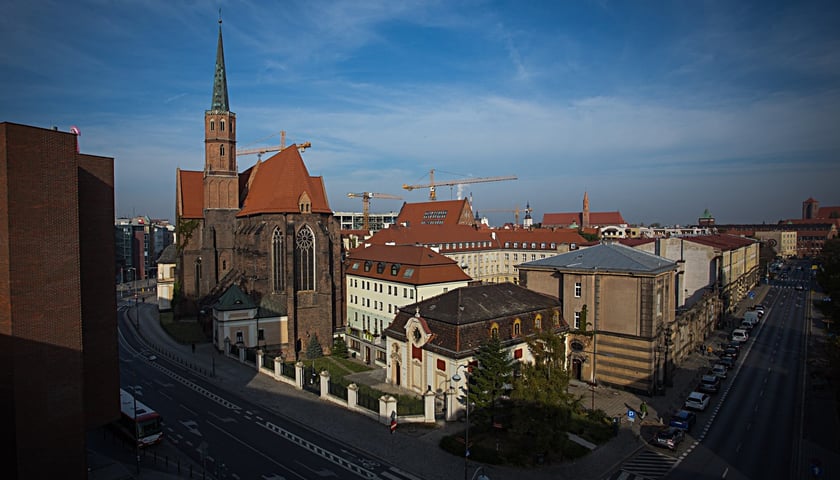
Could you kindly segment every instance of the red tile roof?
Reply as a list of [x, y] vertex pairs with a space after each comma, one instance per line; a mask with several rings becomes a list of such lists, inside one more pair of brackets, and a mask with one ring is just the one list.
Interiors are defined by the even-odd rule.
[[[542, 223], [544, 227], [549, 226], [567, 226], [573, 224], [582, 225], [582, 212], [566, 212], [562, 213], [546, 213], [544, 214]], [[628, 224], [617, 210], [612, 212], [590, 212], [589, 217], [589, 224], [599, 226]]]
[[459, 225], [473, 225], [475, 222], [469, 202], [465, 199], [461, 200], [441, 201], [435, 201], [412, 203], [404, 203], [396, 221], [397, 225], [406, 224], [412, 227], [422, 225], [444, 225], [448, 226]]
[[282, 213], [299, 212], [299, 199], [304, 192], [310, 199], [312, 213], [332, 213], [328, 203], [326, 192], [322, 177], [318, 176], [310, 176], [297, 147], [291, 145], [265, 161], [246, 171], [242, 175], [254, 176], [250, 180], [250, 186], [237, 217], [265, 213]]
[[722, 250], [732, 250], [756, 243], [756, 240], [733, 235], [720, 234], [716, 235], [693, 236], [683, 237], [684, 240], [718, 248]]
[[[824, 206], [819, 208], [817, 216], [818, 218], [833, 219], [833, 220], [840, 219], [840, 206]], [[833, 213], [836, 217], [831, 218]]]
[[[355, 275], [417, 285], [424, 285], [451, 282], [462, 282], [472, 280], [459, 266], [455, 261], [426, 247], [406, 245], [398, 246], [374, 245], [366, 248], [358, 248], [349, 252], [345, 265], [346, 274]], [[397, 275], [392, 275], [392, 268], [395, 264], [398, 269]], [[365, 262], [371, 262], [369, 270], [365, 271], [364, 266]], [[381, 261], [383, 265], [380, 273], [378, 266]]]
[[203, 218], [204, 197], [203, 188], [203, 172], [199, 171], [178, 170], [177, 171], [178, 192], [179, 196], [177, 200], [178, 204], [178, 214], [181, 218], [188, 219], [198, 219]]

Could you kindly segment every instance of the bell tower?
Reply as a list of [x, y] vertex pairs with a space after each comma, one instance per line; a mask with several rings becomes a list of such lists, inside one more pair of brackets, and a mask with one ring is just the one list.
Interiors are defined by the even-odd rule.
[[211, 108], [205, 112], [205, 157], [204, 180], [204, 209], [239, 209], [238, 176], [236, 157], [236, 116], [229, 108], [221, 25], [220, 19]]

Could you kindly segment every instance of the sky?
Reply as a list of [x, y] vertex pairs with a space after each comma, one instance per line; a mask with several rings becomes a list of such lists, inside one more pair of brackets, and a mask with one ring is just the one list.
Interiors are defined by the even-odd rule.
[[[840, 205], [840, 3], [833, 1], [459, 1], [319, 1], [79, 0], [75, 1], [9, 0], [0, 21], [0, 120], [66, 131], [78, 127], [81, 152], [115, 158], [115, 204], [117, 216], [145, 215], [175, 221], [175, 169], [203, 170], [204, 111], [210, 108], [220, 12], [231, 110], [237, 114], [237, 149], [278, 146], [285, 130], [286, 144], [312, 142], [302, 156], [311, 174], [323, 177], [333, 211], [362, 211], [361, 199], [346, 197], [349, 192], [371, 192], [402, 196], [402, 200], [371, 199], [371, 212], [398, 211], [403, 202], [427, 201], [429, 189], [404, 190], [403, 185], [429, 184], [432, 169], [437, 183], [478, 177], [517, 176], [514, 180], [437, 187], [438, 200], [472, 197], [473, 208], [497, 224], [515, 219], [512, 211], [530, 205], [537, 223], [545, 213], [581, 211], [584, 192], [588, 193], [591, 211], [619, 211], [630, 224], [693, 225], [707, 207], [718, 223], [771, 223], [801, 216], [801, 202], [812, 196], [824, 206]], [[237, 157], [240, 172], [257, 162], [256, 154]]]

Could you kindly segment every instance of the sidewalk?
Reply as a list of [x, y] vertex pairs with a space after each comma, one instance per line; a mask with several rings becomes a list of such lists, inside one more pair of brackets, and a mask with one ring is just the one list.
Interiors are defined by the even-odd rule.
[[[347, 445], [360, 446], [359, 439], [364, 438], [362, 449], [424, 479], [452, 479], [454, 472], [464, 471], [464, 458], [450, 455], [438, 447], [441, 438], [463, 429], [462, 422], [440, 423], [433, 427], [405, 425], [394, 435], [390, 434], [387, 427], [365, 417], [320, 400], [312, 394], [300, 391], [267, 375], [259, 374], [254, 367], [219, 354], [210, 343], [197, 344], [194, 353], [191, 346], [177, 344], [160, 328], [155, 304], [140, 304], [137, 309], [140, 316], [140, 330], [146, 342], [169, 358], [208, 375], [208, 380], [231, 393], [299, 423], [324, 433]], [[618, 436], [577, 461], [526, 470], [513, 468], [483, 465], [485, 474], [494, 479], [519, 478], [526, 474], [529, 479], [599, 479], [618, 468], [621, 463], [643, 447], [659, 427], [659, 417], [666, 422], [671, 412], [680, 408], [687, 394], [695, 388], [700, 376], [708, 369], [712, 358], [693, 351], [672, 373], [672, 385], [668, 386], [664, 395], [649, 397], [603, 386], [592, 388], [584, 384], [578, 384], [569, 388], [583, 397], [584, 405], [594, 404], [595, 408], [624, 419]], [[644, 421], [631, 424], [625, 419], [628, 408], [637, 409], [643, 400], [648, 406], [648, 416]], [[736, 314], [742, 314], [748, 305], [762, 301], [769, 287], [762, 284], [756, 288], [756, 299], [742, 302]], [[715, 331], [706, 342], [717, 345], [729, 332]], [[471, 463], [471, 472], [479, 465]]]

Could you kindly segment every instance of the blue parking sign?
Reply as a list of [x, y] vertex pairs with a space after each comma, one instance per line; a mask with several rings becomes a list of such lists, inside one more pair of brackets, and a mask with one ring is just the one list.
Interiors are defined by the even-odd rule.
[[636, 412], [634, 410], [630, 409], [627, 411], [628, 420], [632, 422], [635, 421], [635, 416]]

